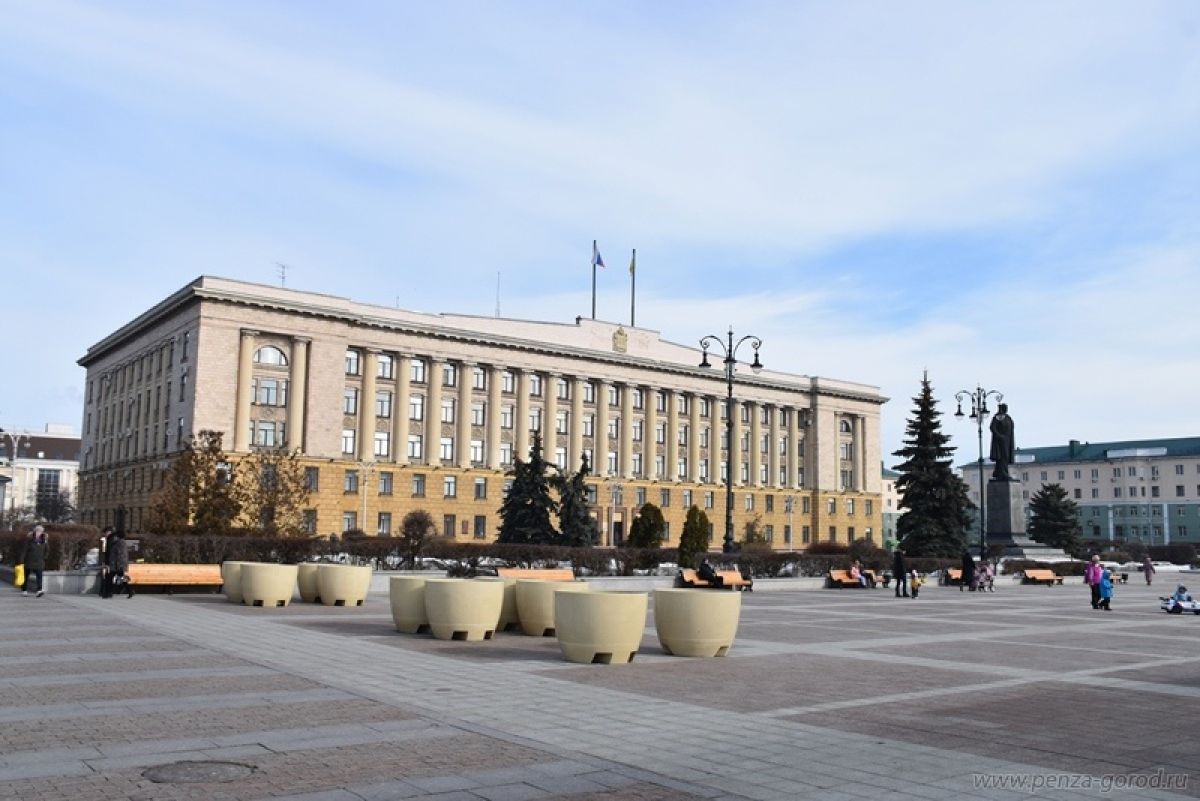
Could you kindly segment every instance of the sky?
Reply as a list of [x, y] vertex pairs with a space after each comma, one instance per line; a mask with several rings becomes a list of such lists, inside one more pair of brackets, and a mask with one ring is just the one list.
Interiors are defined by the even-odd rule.
[[609, 267], [598, 275], [598, 317], [629, 322], [629, 252], [637, 248], [637, 323], [685, 345], [728, 329], [763, 338], [762, 359], [769, 368], [873, 384], [891, 399], [882, 409], [882, 447], [895, 451], [926, 370], [961, 462], [976, 458], [975, 426], [952, 417], [955, 391], [980, 387], [1003, 392], [1017, 426], [1017, 446], [1198, 435], [1194, 403], [1200, 395], [1200, 2], [622, 2], [106, 2], [0, 0], [0, 404], [0, 427], [40, 430], [46, 423], [81, 423], [83, 372], [75, 363], [90, 345], [202, 273], [275, 284], [282, 262], [288, 286], [423, 311], [492, 315], [512, 317], [566, 321], [590, 314], [592, 240]]

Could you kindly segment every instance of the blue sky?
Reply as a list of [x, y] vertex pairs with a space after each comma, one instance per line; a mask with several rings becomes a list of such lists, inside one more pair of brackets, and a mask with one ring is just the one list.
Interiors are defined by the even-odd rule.
[[[0, 353], [0, 426], [40, 428], [46, 422], [80, 423], [82, 372], [74, 363], [90, 344], [200, 273], [273, 283], [277, 261], [289, 264], [289, 286], [429, 311], [493, 314], [499, 272], [503, 315], [567, 321], [590, 310], [590, 242], [597, 238], [610, 269], [600, 274], [600, 317], [626, 319], [629, 248], [639, 249], [638, 322], [685, 344], [728, 326], [764, 338], [763, 360], [775, 368], [877, 384], [894, 400], [884, 408], [884, 449], [896, 449], [923, 369], [950, 412], [953, 390], [983, 385], [1006, 392], [1024, 445], [1196, 434], [1200, 329], [1200, 4], [1188, 2], [508, 3], [74, 3], [0, 1], [0, 298], [7, 343]], [[963, 458], [974, 457], [973, 430], [949, 419]]]

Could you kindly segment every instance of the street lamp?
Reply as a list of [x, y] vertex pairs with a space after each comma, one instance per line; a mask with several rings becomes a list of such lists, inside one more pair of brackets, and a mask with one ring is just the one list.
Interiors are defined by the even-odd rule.
[[[31, 436], [25, 433], [13, 432], [0, 428], [0, 436], [7, 440], [9, 445], [9, 463], [11, 475], [11, 502], [12, 510], [15, 514], [17, 503], [17, 469], [16, 462], [21, 446], [28, 448], [31, 442]], [[10, 526], [14, 525], [10, 519]], [[1, 507], [0, 512], [4, 512]]]
[[996, 390], [986, 390], [977, 385], [975, 390], [961, 390], [955, 394], [957, 405], [955, 417], [960, 418], [964, 417], [962, 406], [964, 399], [968, 399], [970, 404], [970, 418], [976, 422], [978, 438], [978, 465], [980, 498], [979, 513], [980, 557], [982, 561], [987, 558], [987, 542], [985, 525], [986, 511], [986, 495], [984, 481], [984, 461], [982, 443], [983, 426], [991, 412], [987, 405], [988, 397], [994, 398], [998, 404], [1004, 396]]
[[731, 553], [734, 548], [733, 519], [733, 466], [731, 460], [733, 449], [733, 386], [737, 362], [736, 353], [744, 343], [749, 342], [754, 351], [754, 359], [750, 366], [756, 374], [764, 368], [759, 359], [759, 353], [762, 343], [759, 338], [751, 335], [744, 336], [735, 343], [732, 327], [730, 328], [725, 341], [714, 335], [706, 335], [699, 340], [703, 353], [700, 367], [709, 368], [708, 349], [714, 345], [719, 346], [724, 355], [725, 375], [727, 387], [726, 420], [726, 489], [725, 532], [723, 546], [723, 553]]

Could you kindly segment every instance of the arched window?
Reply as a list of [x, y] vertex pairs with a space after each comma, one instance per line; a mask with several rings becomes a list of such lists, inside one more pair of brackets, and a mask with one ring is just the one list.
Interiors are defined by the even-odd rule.
[[852, 433], [852, 428], [851, 424], [848, 420], [842, 419], [839, 425], [839, 429], [841, 433], [848, 434]]
[[287, 366], [288, 363], [286, 355], [278, 348], [273, 346], [265, 346], [258, 349], [255, 353], [253, 359], [254, 363], [266, 365], [281, 366]]

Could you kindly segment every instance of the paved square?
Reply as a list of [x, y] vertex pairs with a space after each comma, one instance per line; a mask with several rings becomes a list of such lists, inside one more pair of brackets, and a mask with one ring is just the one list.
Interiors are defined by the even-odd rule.
[[[1003, 581], [996, 593], [978, 594], [927, 586], [918, 600], [895, 599], [889, 590], [763, 591], [745, 595], [739, 639], [728, 658], [695, 661], [663, 655], [650, 626], [636, 662], [623, 666], [578, 666], [561, 661], [555, 640], [506, 634], [484, 643], [443, 642], [394, 632], [385, 595], [373, 595], [361, 609], [294, 606], [272, 610], [237, 607], [214, 595], [146, 596], [105, 601], [92, 597], [26, 598], [8, 588], [0, 592], [0, 797], [28, 799], [298, 799], [336, 801], [412, 798], [467, 799], [686, 799], [1031, 798], [1200, 798], [1200, 616], [1168, 616], [1157, 610], [1157, 587], [1118, 586], [1114, 612], [1093, 611], [1082, 586], [1022, 587]], [[142, 775], [151, 767], [204, 759], [253, 767], [249, 776], [225, 782], [157, 783]]]

